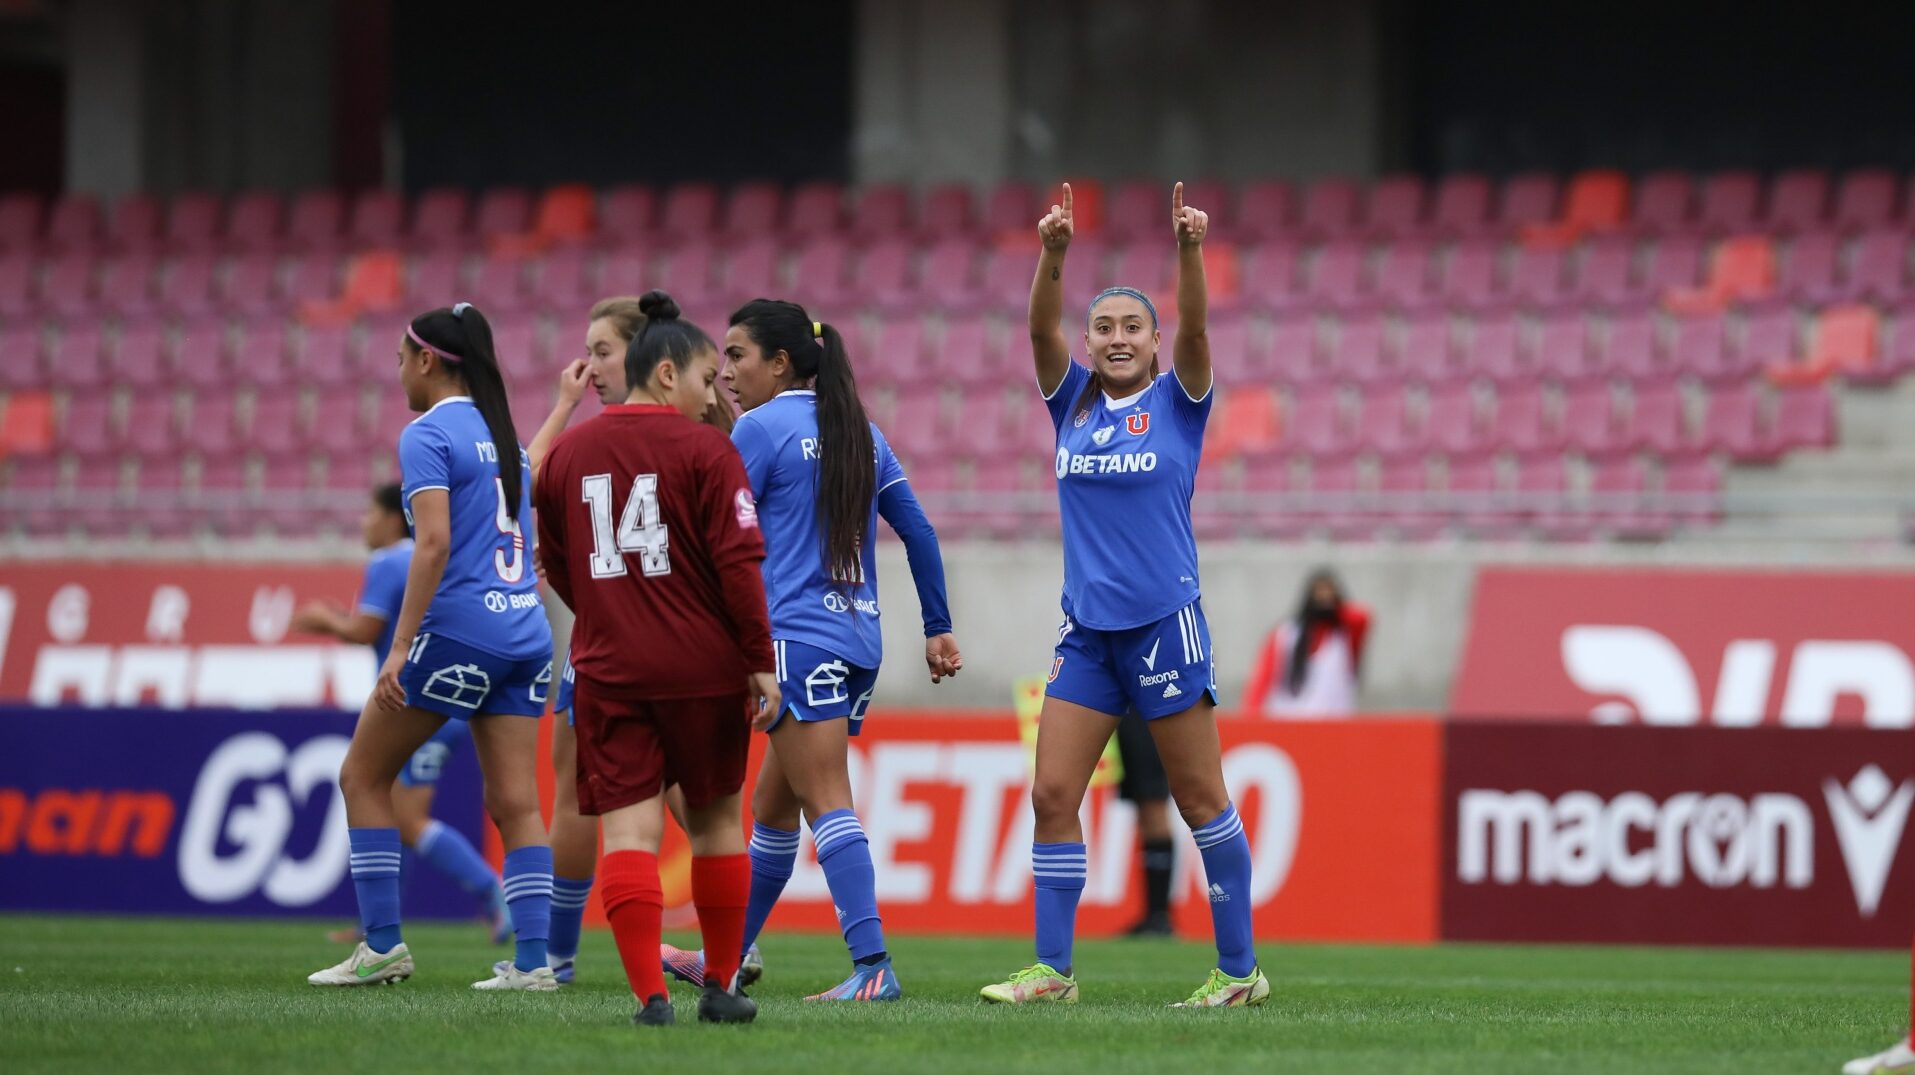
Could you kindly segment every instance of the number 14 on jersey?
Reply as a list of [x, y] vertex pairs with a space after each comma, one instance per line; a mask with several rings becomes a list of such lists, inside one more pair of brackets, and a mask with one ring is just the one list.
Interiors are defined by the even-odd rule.
[[625, 555], [639, 553], [642, 575], [649, 577], [668, 575], [671, 570], [668, 529], [660, 520], [656, 474], [642, 474], [634, 477], [629, 496], [620, 514], [616, 534], [612, 524], [614, 510], [612, 477], [609, 473], [586, 476], [582, 481], [582, 495], [591, 512], [594, 549], [591, 559], [591, 570], [594, 578], [616, 578], [628, 575]]

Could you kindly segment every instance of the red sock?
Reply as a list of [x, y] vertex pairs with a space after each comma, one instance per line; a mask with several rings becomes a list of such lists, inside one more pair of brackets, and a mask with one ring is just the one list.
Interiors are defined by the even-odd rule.
[[605, 854], [600, 868], [599, 881], [601, 897], [631, 989], [641, 1004], [654, 995], [668, 994], [659, 957], [661, 937], [662, 895], [656, 854], [628, 849]]
[[751, 878], [749, 857], [745, 853], [721, 856], [694, 857], [692, 861], [692, 894], [703, 937], [707, 982], [729, 987], [741, 960], [746, 912]]
[[1911, 988], [1910, 1001], [1911, 1007], [1910, 1034], [1911, 1040], [1915, 1040], [1915, 943], [1912, 943], [1911, 960]]

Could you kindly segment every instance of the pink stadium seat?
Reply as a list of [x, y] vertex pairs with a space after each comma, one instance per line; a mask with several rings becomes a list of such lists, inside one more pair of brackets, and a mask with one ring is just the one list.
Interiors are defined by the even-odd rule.
[[1339, 239], [1355, 234], [1360, 191], [1356, 183], [1348, 179], [1328, 178], [1311, 183], [1304, 192], [1299, 227], [1304, 237], [1310, 239]]
[[[1234, 235], [1239, 232], [1231, 186], [1217, 180], [1196, 179], [1185, 181], [1185, 204], [1204, 210], [1208, 214], [1213, 230], [1225, 230]], [[1158, 191], [1159, 214], [1167, 214], [1169, 206], [1169, 190], [1160, 184]], [[1169, 234], [1168, 220], [1160, 215], [1165, 231], [1159, 234]]]
[[467, 238], [467, 225], [470, 212], [469, 197], [463, 189], [451, 187], [437, 187], [421, 192], [415, 207], [409, 238], [415, 248], [455, 248], [464, 244]]
[[1377, 266], [1373, 290], [1376, 300], [1385, 307], [1401, 312], [1425, 308], [1434, 301], [1431, 272], [1432, 250], [1425, 242], [1406, 240], [1395, 243], [1384, 252]]
[[1403, 326], [1399, 351], [1399, 363], [1407, 380], [1433, 386], [1458, 383], [1467, 380], [1469, 373], [1467, 364], [1460, 360], [1458, 352], [1452, 345], [1450, 320], [1446, 313], [1435, 312], [1412, 317]]
[[240, 325], [232, 353], [232, 360], [238, 383], [253, 385], [262, 391], [262, 395], [294, 384], [295, 376], [286, 342], [284, 322], [277, 320], [265, 320]]
[[1442, 516], [1428, 507], [1429, 466], [1427, 458], [1418, 456], [1386, 459], [1378, 469], [1377, 487], [1380, 510], [1398, 532], [1398, 536], [1414, 540], [1432, 538], [1442, 527]]
[[1293, 189], [1288, 183], [1274, 180], [1251, 182], [1242, 189], [1239, 201], [1240, 230], [1247, 240], [1265, 242], [1292, 234], [1295, 228], [1296, 205]]
[[1502, 304], [1498, 284], [1499, 247], [1491, 240], [1474, 240], [1460, 243], [1451, 251], [1444, 266], [1439, 291], [1443, 304], [1455, 309], [1471, 311], [1486, 311]]
[[1502, 493], [1500, 477], [1495, 460], [1487, 457], [1453, 458], [1449, 460], [1446, 488], [1457, 516], [1466, 528], [1472, 533], [1487, 537], [1508, 537], [1514, 522]]
[[177, 452], [180, 443], [177, 422], [171, 396], [136, 396], [127, 412], [122, 432], [121, 448], [148, 458], [168, 456]]
[[713, 184], [702, 182], [688, 182], [673, 186], [666, 192], [660, 224], [661, 230], [667, 238], [677, 241], [703, 241], [717, 230], [719, 203], [719, 193]]
[[1250, 250], [1243, 281], [1243, 293], [1247, 305], [1275, 310], [1293, 310], [1302, 303], [1301, 278], [1298, 268], [1300, 252], [1293, 242], [1280, 240], [1264, 242]]
[[1753, 388], [1745, 384], [1717, 387], [1709, 398], [1697, 445], [1701, 450], [1724, 452], [1739, 462], [1772, 462], [1777, 454], [1763, 433], [1760, 421], [1760, 400]]
[[1760, 179], [1754, 173], [1737, 171], [1712, 174], [1703, 183], [1697, 226], [1707, 234], [1717, 236], [1750, 232], [1756, 228], [1757, 208], [1761, 195]]
[[236, 396], [229, 388], [198, 395], [193, 399], [190, 419], [184, 425], [181, 441], [186, 450], [202, 456], [235, 454], [242, 449], [242, 442], [238, 432]]
[[1427, 449], [1450, 455], [1461, 455], [1475, 452], [1484, 446], [1484, 433], [1479, 421], [1477, 401], [1473, 391], [1466, 385], [1457, 384], [1434, 390], [1430, 395], [1421, 431], [1423, 443]]
[[[588, 301], [601, 295], [640, 295], [653, 286], [649, 281], [665, 278], [664, 271], [655, 272], [652, 260], [630, 243], [622, 248], [615, 248], [605, 255], [599, 271], [596, 288], [588, 292]], [[696, 286], [702, 289], [709, 286], [705, 281], [698, 281]], [[709, 270], [709, 259], [703, 263]], [[681, 286], [674, 280], [674, 288]]]
[[292, 204], [287, 230], [287, 239], [296, 249], [304, 251], [331, 251], [336, 249], [342, 240], [345, 215], [345, 204], [342, 194], [331, 189], [305, 192], [297, 196]]
[[404, 232], [405, 214], [405, 200], [403, 195], [395, 191], [375, 189], [361, 192], [354, 200], [347, 228], [347, 239], [361, 248], [390, 248], [398, 245]]
[[1892, 226], [1898, 214], [1898, 177], [1888, 169], [1871, 168], [1851, 171], [1843, 176], [1836, 197], [1833, 222], [1835, 227], [1846, 232], [1862, 232]]
[[658, 199], [655, 191], [649, 186], [633, 184], [608, 188], [602, 193], [600, 207], [600, 240], [608, 245], [621, 246], [631, 243], [635, 239], [649, 235], [655, 227], [658, 210]]
[[228, 210], [223, 248], [233, 253], [265, 253], [275, 251], [280, 243], [285, 207], [279, 195], [275, 192], [254, 190], [240, 193], [231, 200]]
[[168, 387], [169, 376], [163, 358], [164, 332], [158, 323], [141, 321], [123, 326], [115, 348], [114, 375], [115, 383], [141, 390]]
[[1139, 289], [1163, 306], [1162, 298], [1173, 295], [1175, 272], [1175, 253], [1161, 239], [1155, 242], [1140, 242], [1117, 249], [1111, 271], [1111, 278], [1123, 285]]
[[1710, 384], [1726, 384], [1744, 379], [1758, 367], [1743, 364], [1727, 345], [1726, 319], [1720, 314], [1701, 314], [1678, 319], [1674, 322], [1669, 349], [1673, 366], [1684, 375], [1696, 377]]
[[20, 253], [35, 248], [39, 243], [43, 203], [39, 195], [29, 192], [9, 192], [0, 195], [0, 254]]
[[733, 188], [726, 201], [724, 212], [723, 233], [733, 240], [768, 239], [783, 226], [783, 190], [777, 183], [767, 181], [744, 182]]
[[[349, 386], [357, 387], [369, 371], [360, 370], [350, 358], [348, 332], [343, 326], [307, 326], [303, 331], [298, 360], [294, 367], [301, 381], [325, 389]], [[396, 358], [388, 370], [388, 375], [396, 379]]]
[[1363, 385], [1371, 385], [1399, 381], [1401, 376], [1393, 361], [1394, 356], [1386, 350], [1383, 320], [1373, 314], [1345, 318], [1337, 329], [1331, 349], [1331, 373], [1338, 381]]
[[409, 271], [405, 289], [406, 300], [411, 304], [428, 307], [449, 306], [464, 290], [461, 278], [462, 258], [456, 253], [445, 251], [430, 251], [408, 258]]
[[55, 253], [96, 252], [102, 243], [104, 230], [98, 201], [92, 195], [69, 193], [62, 195], [53, 203], [47, 221], [43, 240], [45, 247]]
[[1589, 242], [1578, 266], [1569, 296], [1577, 305], [1590, 306], [1619, 307], [1631, 304], [1640, 297], [1631, 286], [1633, 246], [1629, 239], [1617, 237], [1600, 237]]
[[999, 183], [992, 191], [986, 203], [984, 226], [989, 235], [1033, 232], [1037, 223], [1048, 209], [1048, 202], [1040, 208], [1040, 195], [1032, 185], [1020, 180], [1008, 180]]
[[972, 191], [968, 185], [955, 183], [932, 186], [926, 192], [919, 216], [919, 235], [932, 240], [940, 240], [971, 235], [976, 225]]
[[[668, 270], [657, 275], [658, 279], [671, 281], [671, 292], [684, 305], [701, 306], [723, 298], [714, 290], [717, 275], [716, 252], [712, 244], [700, 242], [682, 246], [671, 253]], [[608, 273], [612, 264], [608, 258], [607, 269]], [[605, 284], [610, 285], [609, 276]]]
[[35, 273], [35, 261], [24, 254], [0, 255], [0, 317], [12, 319], [26, 317], [34, 308], [33, 280]]
[[841, 185], [833, 181], [815, 181], [798, 186], [792, 193], [785, 228], [793, 238], [802, 240], [837, 235], [843, 228], [844, 191]]
[[1629, 230], [1640, 235], [1658, 237], [1687, 233], [1691, 228], [1695, 194], [1691, 174], [1679, 171], [1659, 171], [1643, 176], [1636, 185], [1634, 203], [1631, 211]]
[[1844, 297], [1888, 305], [1900, 302], [1906, 293], [1907, 270], [1909, 255], [1908, 235], [1901, 231], [1872, 231], [1860, 237], [1855, 244], [1847, 277], [1841, 290], [1847, 293]]
[[1567, 299], [1565, 264], [1566, 258], [1563, 250], [1555, 247], [1525, 247], [1518, 250], [1504, 294], [1509, 300], [1528, 308], [1545, 309], [1561, 304]]
[[[1003, 348], [993, 342], [990, 322], [981, 317], [970, 315], [947, 320], [941, 341], [935, 349], [936, 365], [940, 374], [951, 377], [959, 386], [981, 389], [980, 396], [994, 393], [1016, 378], [1008, 368]], [[1217, 353], [1215, 338], [1216, 326], [1212, 326], [1213, 356]], [[859, 365], [859, 376], [863, 376], [866, 367]], [[853, 356], [855, 365], [864, 356]]]
[[523, 310], [529, 300], [524, 283], [523, 264], [518, 258], [494, 255], [482, 259], [474, 272], [468, 295], [492, 318], [509, 316], [516, 311]]
[[1305, 294], [1308, 300], [1318, 305], [1338, 309], [1352, 309], [1362, 304], [1361, 286], [1364, 264], [1364, 248], [1353, 241], [1338, 241], [1325, 246], [1316, 255]]
[[1667, 511], [1649, 508], [1644, 502], [1648, 487], [1647, 475], [1641, 461], [1626, 456], [1598, 461], [1593, 468], [1590, 479], [1591, 507], [1601, 528], [1618, 537], [1642, 540], [1659, 540], [1666, 535], [1672, 524]]
[[123, 198], [114, 206], [107, 238], [109, 244], [113, 249], [125, 252], [136, 251], [150, 253], [155, 252], [160, 243], [162, 223], [162, 209], [156, 197], [144, 194], [133, 194]]
[[6, 479], [9, 490], [32, 498], [25, 506], [12, 512], [10, 522], [18, 526], [22, 532], [30, 536], [52, 536], [64, 527], [64, 515], [55, 505], [56, 499], [63, 495], [60, 460], [50, 457], [17, 457], [12, 460], [10, 475]]
[[911, 224], [911, 195], [909, 189], [900, 184], [871, 184], [861, 187], [855, 199], [850, 225], [853, 236], [863, 241], [901, 237], [909, 233]]
[[1421, 453], [1419, 433], [1411, 421], [1406, 393], [1400, 386], [1380, 386], [1364, 398], [1356, 422], [1357, 441], [1361, 447], [1388, 459]]
[[1699, 280], [1702, 248], [1700, 243], [1693, 239], [1682, 237], [1670, 237], [1657, 242], [1649, 258], [1643, 281], [1645, 291], [1651, 296], [1660, 296], [1672, 290], [1695, 287]]
[[1118, 185], [1110, 199], [1105, 231], [1110, 239], [1119, 242], [1160, 239], [1166, 228], [1168, 215], [1167, 204], [1161, 184], [1153, 180], [1131, 180]]
[[535, 323], [528, 319], [517, 318], [493, 325], [494, 349], [510, 394], [514, 388], [538, 388], [541, 381], [550, 381], [552, 375], [546, 368], [550, 362], [539, 347]]
[[223, 207], [218, 196], [205, 193], [185, 193], [175, 197], [167, 212], [164, 238], [166, 247], [175, 251], [209, 252], [221, 245], [220, 220]]
[[0, 324], [0, 393], [14, 393], [48, 387], [50, 376], [43, 359], [41, 333], [38, 324]]
[[488, 188], [481, 196], [475, 211], [472, 229], [480, 239], [489, 242], [503, 237], [523, 234], [533, 227], [533, 195], [526, 188], [514, 186]]
[[78, 394], [94, 393], [108, 387], [111, 381], [108, 371], [100, 330], [94, 325], [69, 323], [64, 329], [57, 344], [48, 351], [48, 369], [52, 385]]
[[1613, 373], [1638, 382], [1673, 379], [1681, 372], [1668, 353], [1658, 345], [1655, 315], [1644, 310], [1615, 315], [1608, 321], [1602, 344], [1603, 366]]
[[156, 308], [153, 285], [157, 270], [157, 261], [150, 252], [124, 254], [107, 259], [100, 267], [98, 302], [100, 306], [122, 315], [137, 316], [152, 313]]
[[1877, 360], [1876, 371], [1884, 384], [1892, 383], [1915, 369], [1915, 311], [1905, 310], [1897, 312], [1888, 324], [1884, 344]]
[[1543, 391], [1533, 383], [1507, 387], [1499, 393], [1495, 412], [1494, 445], [1501, 449], [1526, 454], [1561, 451], [1566, 441], [1557, 422], [1552, 419]]
[[1535, 380], [1536, 371], [1526, 358], [1519, 344], [1519, 325], [1513, 316], [1496, 315], [1480, 319], [1476, 322], [1468, 340], [1469, 366], [1476, 373], [1499, 383], [1522, 383]]
[[[866, 296], [853, 295], [848, 286], [848, 275], [851, 252], [848, 245], [838, 240], [818, 240], [802, 245], [792, 265], [791, 288], [800, 303], [808, 308], [825, 311], [832, 320], [841, 322], [851, 320], [845, 314], [835, 312]], [[750, 294], [769, 294], [769, 290], [756, 290]]]
[[1834, 446], [1836, 439], [1836, 418], [1833, 398], [1825, 386], [1813, 385], [1782, 390], [1777, 396], [1773, 432], [1776, 448], [1782, 452], [1806, 448], [1824, 449]]
[[977, 249], [968, 239], [950, 238], [933, 245], [923, 259], [920, 290], [926, 301], [948, 308], [962, 308], [974, 304], [984, 296], [977, 275]]
[[553, 248], [531, 266], [532, 283], [528, 298], [535, 304], [563, 310], [583, 309], [595, 298], [586, 278], [586, 253], [576, 246], [567, 245]]
[[1268, 366], [1271, 379], [1283, 387], [1318, 384], [1328, 379], [1329, 371], [1321, 364], [1315, 320], [1309, 316], [1298, 315], [1280, 318], [1272, 323]]
[[1600, 379], [1606, 373], [1594, 348], [1590, 345], [1588, 327], [1580, 311], [1554, 314], [1543, 319], [1536, 333], [1533, 363], [1544, 376], [1565, 383], [1585, 382]]
[[1569, 481], [1564, 459], [1558, 454], [1519, 459], [1515, 474], [1516, 514], [1530, 523], [1540, 533], [1551, 540], [1566, 541], [1585, 541], [1592, 536], [1592, 524], [1585, 512], [1574, 510], [1569, 503]]
[[1488, 226], [1491, 186], [1488, 178], [1473, 174], [1452, 174], [1438, 181], [1429, 229], [1433, 236], [1440, 239], [1468, 239], [1483, 235]]
[[858, 259], [854, 270], [849, 294], [861, 301], [886, 309], [915, 309], [915, 292], [911, 276], [913, 248], [909, 240], [895, 239], [876, 243]]
[[1839, 295], [1836, 279], [1838, 255], [1838, 239], [1833, 233], [1824, 231], [1798, 233], [1789, 243], [1778, 274], [1776, 292], [1779, 297], [1792, 301], [1819, 305], [1834, 301]]
[[1354, 459], [1317, 457], [1311, 460], [1309, 484], [1312, 505], [1320, 516], [1322, 526], [1334, 541], [1368, 541], [1373, 535], [1376, 523], [1365, 514], [1357, 464]]
[[926, 345], [922, 319], [914, 315], [881, 322], [866, 352], [861, 354], [864, 366], [880, 365], [893, 374], [893, 378], [909, 386], [935, 384], [936, 374], [931, 351]]
[[324, 301], [338, 296], [341, 283], [342, 260], [334, 253], [313, 253], [294, 259], [289, 270], [285, 297], [295, 303]]
[[1664, 468], [1661, 489], [1668, 511], [1676, 522], [1688, 525], [1702, 525], [1719, 521], [1722, 513], [1721, 496], [1722, 472], [1715, 462], [1704, 456], [1669, 462]]
[[1753, 313], [1744, 321], [1741, 345], [1737, 350], [1743, 369], [1750, 373], [1769, 365], [1790, 363], [1802, 354], [1801, 334], [1792, 309], [1777, 308]]
[[1763, 221], [1765, 228], [1773, 233], [1786, 235], [1826, 227], [1829, 186], [1827, 173], [1817, 170], [1805, 169], [1784, 172], [1776, 176], [1771, 184]]
[[157, 305], [169, 314], [192, 317], [211, 313], [216, 302], [213, 292], [215, 265], [213, 256], [209, 253], [195, 252], [180, 256], [163, 275]]
[[92, 309], [97, 262], [89, 253], [66, 253], [55, 257], [46, 267], [40, 286], [39, 299], [42, 307], [64, 317], [77, 318], [86, 316]]
[[1326, 386], [1303, 389], [1292, 395], [1283, 429], [1283, 447], [1290, 450], [1299, 450], [1312, 456], [1339, 457], [1348, 453], [1353, 446], [1342, 419], [1340, 404], [1335, 389]]
[[1555, 175], [1544, 173], [1529, 173], [1512, 177], [1503, 184], [1495, 220], [1497, 229], [1507, 234], [1514, 234], [1524, 226], [1548, 222], [1555, 218], [1558, 195], [1558, 180]]
[[[939, 390], [934, 386], [907, 386], [899, 395], [895, 416], [887, 428], [887, 436], [902, 457], [927, 458], [934, 456], [944, 444], [944, 424]], [[883, 361], [913, 361], [903, 356], [886, 350]]]
[[183, 326], [173, 349], [172, 372], [178, 383], [198, 392], [212, 390], [230, 390], [234, 382], [234, 376], [226, 361], [225, 326], [223, 322], [201, 320]]
[[1030, 277], [1032, 257], [1027, 250], [1020, 250], [1007, 246], [998, 246], [991, 249], [986, 257], [980, 278], [979, 301], [987, 307], [1009, 313], [1026, 310], [1030, 288], [1030, 280], [1018, 280], [1019, 275]]
[[1685, 407], [1680, 389], [1673, 382], [1640, 386], [1636, 391], [1621, 445], [1624, 450], [1644, 451], [1664, 457], [1673, 456], [1683, 451], [1690, 443], [1686, 428]]
[[82, 459], [74, 476], [71, 496], [72, 504], [67, 516], [68, 523], [76, 523], [81, 531], [90, 536], [103, 537], [124, 531], [127, 524], [124, 474], [121, 460], [114, 458]]
[[1267, 364], [1265, 356], [1258, 353], [1258, 344], [1246, 320], [1230, 315], [1213, 315], [1207, 327], [1207, 332], [1215, 378], [1220, 386], [1258, 385], [1266, 388], [1270, 383], [1265, 375]]
[[112, 404], [110, 399], [97, 395], [75, 395], [69, 400], [59, 433], [59, 443], [66, 450], [83, 458], [98, 458], [109, 454], [115, 447], [116, 432], [112, 425]]
[[1371, 185], [1368, 195], [1363, 230], [1365, 234], [1376, 239], [1398, 239], [1419, 234], [1424, 228], [1425, 191], [1421, 179], [1413, 175], [1395, 175], [1381, 178]]
[[1604, 456], [1623, 450], [1623, 443], [1618, 431], [1612, 394], [1607, 384], [1583, 384], [1569, 389], [1564, 396], [1561, 427], [1566, 445], [1572, 450], [1588, 456]]

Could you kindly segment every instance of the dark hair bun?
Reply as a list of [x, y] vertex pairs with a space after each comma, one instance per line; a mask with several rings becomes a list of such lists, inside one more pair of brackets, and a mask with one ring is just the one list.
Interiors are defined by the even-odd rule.
[[639, 300], [639, 306], [641, 311], [649, 321], [674, 321], [680, 318], [681, 311], [674, 299], [666, 291], [654, 289], [645, 293]]

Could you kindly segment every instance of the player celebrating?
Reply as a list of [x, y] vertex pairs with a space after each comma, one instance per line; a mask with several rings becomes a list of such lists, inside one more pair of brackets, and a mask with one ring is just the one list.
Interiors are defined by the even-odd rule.
[[741, 953], [749, 870], [741, 830], [741, 790], [749, 744], [748, 699], [757, 702], [757, 723], [768, 724], [780, 705], [760, 565], [765, 553], [750, 486], [736, 451], [722, 433], [698, 422], [718, 373], [717, 349], [703, 332], [681, 319], [669, 295], [654, 290], [641, 300], [648, 321], [627, 349], [628, 401], [558, 438], [545, 461], [538, 487], [540, 554], [548, 583], [576, 614], [573, 640], [580, 810], [600, 817], [605, 839], [602, 897], [639, 1008], [633, 1019], [639, 1025], [671, 1024], [675, 1018], [658, 959], [662, 905], [657, 858], [663, 823], [663, 791], [672, 782], [683, 789], [693, 853], [692, 894], [709, 953], [698, 1016], [706, 1022], [746, 1022], [755, 1017], [756, 1005], [733, 986]]
[[1169, 776], [1170, 789], [1204, 859], [1219, 965], [1181, 1007], [1259, 1004], [1270, 993], [1251, 946], [1249, 845], [1223, 781], [1208, 630], [1200, 604], [1197, 558], [1189, 505], [1212, 399], [1213, 375], [1206, 330], [1207, 303], [1202, 248], [1208, 216], [1183, 204], [1181, 182], [1173, 189], [1172, 218], [1179, 249], [1178, 314], [1172, 373], [1156, 374], [1160, 336], [1155, 309], [1145, 294], [1130, 288], [1109, 288], [1091, 301], [1084, 340], [1091, 368], [1073, 362], [1061, 325], [1063, 263], [1073, 232], [1071, 187], [1038, 226], [1043, 248], [1032, 288], [1028, 317], [1038, 382], [1057, 432], [1056, 463], [1064, 549], [1063, 621], [1040, 722], [1032, 793], [1037, 964], [981, 991], [995, 1003], [1077, 1000], [1071, 957], [1076, 908], [1085, 883], [1087, 858], [1078, 812], [1096, 764], [1127, 706], [1147, 721]]
[[[734, 430], [766, 532], [765, 571], [783, 700], [753, 797], [752, 880], [745, 941], [753, 942], [795, 869], [800, 811], [807, 820], [854, 965], [849, 979], [810, 1000], [894, 1000], [902, 995], [883, 940], [868, 842], [853, 807], [847, 763], [848, 736], [857, 734], [874, 689], [882, 651], [872, 541], [879, 514], [904, 541], [918, 592], [926, 637], [925, 657], [934, 683], [961, 670], [962, 658], [951, 634], [941, 556], [935, 534], [881, 432], [865, 416], [841, 335], [794, 303], [757, 299], [733, 313], [726, 337], [727, 377], [745, 411]], [[662, 955], [675, 974], [696, 979], [699, 956], [667, 948]]]
[[[598, 820], [579, 812], [576, 789], [577, 743], [573, 719], [575, 674], [568, 654], [554, 704], [552, 755], [555, 778], [554, 802], [549, 833], [554, 859], [554, 885], [548, 958], [560, 984], [573, 982], [584, 911], [589, 898], [599, 847]], [[603, 405], [622, 403], [627, 396], [624, 362], [628, 345], [647, 322], [638, 297], [613, 297], [598, 301], [590, 310], [586, 342], [587, 358], [574, 360], [560, 371], [558, 400], [527, 449], [536, 476], [550, 447], [569, 422], [588, 388], [594, 390]], [[703, 421], [729, 433], [735, 415], [728, 402], [720, 398], [714, 385], [707, 398]], [[762, 961], [754, 946], [747, 951], [738, 981], [749, 987], [762, 973]], [[683, 798], [668, 793], [667, 801], [675, 817], [684, 825]]]
[[402, 766], [449, 719], [470, 722], [484, 777], [486, 804], [505, 845], [504, 889], [518, 940], [512, 965], [473, 986], [478, 989], [548, 991], [558, 988], [546, 957], [552, 865], [537, 802], [535, 766], [537, 725], [534, 719], [542, 713], [551, 679], [551, 637], [520, 523], [529, 513], [528, 463], [517, 441], [488, 322], [470, 303], [461, 303], [414, 317], [399, 347], [400, 380], [412, 410], [425, 412], [400, 435], [399, 460], [415, 546], [387, 660], [354, 732], [339, 778], [348, 818], [352, 871], [365, 938], [346, 961], [308, 977], [315, 985], [360, 985], [405, 979], [415, 967], [401, 936], [399, 901], [400, 842], [390, 789]]
[[[449, 754], [469, 738], [469, 724], [449, 720], [405, 763], [392, 794], [401, 842], [480, 901], [482, 911], [491, 925], [494, 943], [504, 943], [512, 928], [496, 872], [462, 833], [430, 817], [436, 786]], [[401, 606], [413, 548], [404, 514], [401, 486], [389, 483], [376, 489], [362, 521], [362, 535], [371, 550], [354, 611], [350, 614], [328, 602], [313, 601], [298, 611], [292, 625], [295, 630], [325, 635], [372, 648], [378, 666], [383, 666], [390, 651], [395, 622]], [[349, 930], [339, 940], [358, 941], [359, 931]]]

